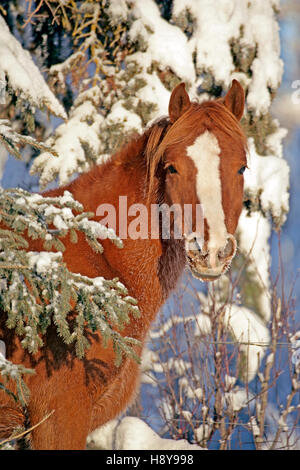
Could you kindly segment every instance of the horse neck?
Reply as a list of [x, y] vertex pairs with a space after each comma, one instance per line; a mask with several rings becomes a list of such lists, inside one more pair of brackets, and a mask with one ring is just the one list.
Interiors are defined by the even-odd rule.
[[85, 210], [96, 213], [97, 209], [100, 204], [111, 204], [118, 210], [119, 196], [127, 196], [130, 204], [135, 203], [145, 203], [145, 197], [143, 187], [143, 182], [145, 181], [146, 175], [143, 165], [138, 164], [138, 156], [141, 161], [141, 155], [146, 137], [143, 135], [138, 139], [134, 139], [123, 149], [114, 155], [105, 163], [94, 167], [87, 173], [81, 175], [75, 180], [67, 186], [58, 189], [56, 195], [63, 194], [64, 190], [68, 190], [73, 194], [74, 198], [83, 204]]
[[[152, 314], [149, 310], [149, 324], [158, 309], [166, 299], [169, 293], [176, 285], [178, 279], [185, 265], [185, 253], [182, 241], [172, 239], [168, 240], [154, 239], [149, 238], [133, 240], [129, 238], [124, 240], [124, 248], [120, 250], [112, 246], [111, 242], [103, 241], [104, 255], [109, 264], [114, 267], [118, 277], [122, 280], [132, 295], [138, 299], [140, 305], [145, 303], [145, 308], [149, 309], [149, 300], [152, 296]], [[147, 142], [147, 133], [128, 145], [125, 149], [114, 156], [105, 164], [95, 167], [89, 172], [80, 176], [68, 186], [50, 191], [46, 195], [57, 196], [62, 195], [65, 189], [70, 191], [75, 199], [82, 203], [85, 211], [91, 211], [95, 213], [100, 204], [110, 204], [116, 208], [117, 233], [118, 233], [119, 205], [119, 196], [126, 196], [128, 209], [132, 204], [143, 204], [151, 215], [151, 204], [156, 204], [161, 197], [154, 186], [150, 198], [147, 194], [147, 170], [144, 160], [143, 151]]]

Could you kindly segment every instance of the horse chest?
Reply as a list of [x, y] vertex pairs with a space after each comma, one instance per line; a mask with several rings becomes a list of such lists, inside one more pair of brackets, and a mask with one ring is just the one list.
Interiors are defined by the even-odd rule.
[[98, 400], [95, 399], [92, 414], [90, 432], [102, 425], [118, 416], [128, 405], [134, 401], [138, 390], [140, 373], [138, 364], [131, 359], [127, 358], [124, 362], [118, 373], [115, 377], [105, 388]]

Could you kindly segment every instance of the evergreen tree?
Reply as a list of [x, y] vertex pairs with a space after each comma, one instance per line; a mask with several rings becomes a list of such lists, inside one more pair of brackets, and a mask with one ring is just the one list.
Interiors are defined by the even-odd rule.
[[[234, 78], [238, 79], [246, 91], [247, 107], [242, 123], [248, 138], [250, 171], [245, 174], [245, 205], [238, 229], [240, 255], [233, 269], [240, 274], [238, 288], [243, 308], [232, 299], [232, 290], [226, 277], [215, 286], [213, 296], [220, 305], [227, 301], [227, 309], [222, 318], [226, 327], [235, 339], [243, 341], [239, 324], [241, 318], [253, 326], [245, 335], [253, 341], [269, 341], [268, 325], [272, 310], [269, 273], [270, 263], [269, 241], [272, 228], [279, 229], [285, 221], [289, 206], [289, 168], [282, 154], [282, 140], [286, 133], [270, 113], [270, 106], [281, 81], [283, 66], [280, 56], [277, 19], [279, 0], [259, 0], [234, 2], [207, 0], [154, 0], [12, 1], [4, 0], [0, 7], [0, 139], [9, 153], [24, 159], [26, 145], [31, 174], [38, 174], [41, 189], [53, 182], [64, 185], [75, 175], [105, 161], [126, 139], [133, 131], [140, 131], [155, 118], [166, 114], [170, 93], [174, 86], [184, 80], [191, 97], [199, 101], [218, 98], [227, 90]], [[129, 320], [129, 314], [139, 314], [135, 304], [118, 281], [91, 280], [69, 272], [63, 264], [59, 253], [52, 253], [51, 248], [63, 250], [62, 238], [68, 232], [76, 240], [76, 230], [83, 231], [94, 248], [101, 252], [97, 236], [100, 230], [69, 193], [54, 200], [16, 190], [0, 191], [1, 219], [11, 230], [1, 230], [1, 305], [7, 313], [7, 324], [21, 335], [23, 346], [33, 352], [42, 344], [41, 333], [45, 332], [51, 318], [66, 343], [75, 342], [78, 355], [82, 357], [86, 343], [83, 334], [84, 320], [93, 329], [99, 329], [105, 338], [113, 337], [121, 359], [122, 352], [130, 353], [131, 339], [125, 341], [113, 328]], [[244, 378], [250, 380], [255, 374], [265, 350], [261, 347], [244, 347], [244, 360], [252, 362], [251, 372], [244, 370]], [[39, 254], [25, 252], [26, 243], [22, 235], [25, 230], [34, 238], [38, 237], [44, 240], [45, 251]], [[77, 320], [73, 331], [67, 321], [70, 297], [77, 302]], [[54, 220], [59, 221], [55, 235], [48, 227]], [[211, 292], [202, 298], [204, 306], [209, 303]], [[109, 233], [117, 245], [121, 241]], [[4, 159], [8, 156], [2, 152], [0, 156]], [[53, 118], [47, 120], [45, 112]]]

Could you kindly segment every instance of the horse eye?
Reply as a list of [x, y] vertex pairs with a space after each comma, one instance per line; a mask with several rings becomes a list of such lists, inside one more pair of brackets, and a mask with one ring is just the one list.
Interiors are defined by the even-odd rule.
[[244, 175], [243, 174], [245, 171], [247, 167], [245, 166], [241, 167], [238, 171], [238, 174]]
[[169, 165], [167, 168], [167, 172], [168, 171], [173, 174], [176, 173], [177, 173], [177, 172], [176, 168], [172, 165]]

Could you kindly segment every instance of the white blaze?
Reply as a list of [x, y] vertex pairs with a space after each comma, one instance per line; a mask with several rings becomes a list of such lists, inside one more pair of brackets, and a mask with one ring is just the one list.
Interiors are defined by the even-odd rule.
[[226, 244], [228, 235], [225, 224], [225, 218], [222, 203], [222, 193], [220, 171], [220, 149], [217, 138], [210, 131], [206, 131], [196, 138], [193, 144], [187, 148], [187, 154], [193, 161], [197, 169], [197, 178], [196, 182], [198, 198], [203, 207], [203, 213], [208, 225], [209, 231], [208, 251], [209, 251], [211, 267], [215, 267], [216, 263], [218, 250], [224, 248]]

